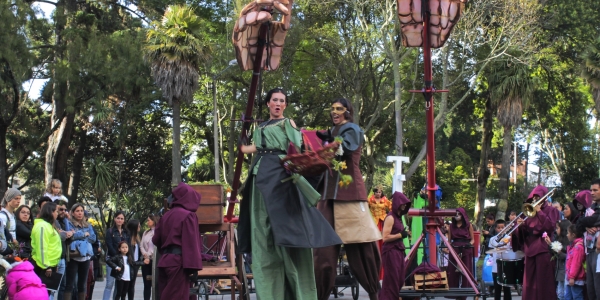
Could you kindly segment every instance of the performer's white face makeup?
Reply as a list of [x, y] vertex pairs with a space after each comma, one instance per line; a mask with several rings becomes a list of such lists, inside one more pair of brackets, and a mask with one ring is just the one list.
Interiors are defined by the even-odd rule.
[[283, 117], [283, 112], [287, 106], [285, 94], [276, 92], [271, 95], [271, 98], [267, 104], [269, 111], [270, 115], [270, 119], [279, 119]]
[[342, 124], [346, 122], [345, 113], [347, 110], [341, 103], [337, 102], [331, 105], [331, 117], [334, 124], [334, 125], [338, 125]]
[[457, 220], [461, 220], [462, 219], [462, 215], [458, 212], [457, 211], [455, 218]]

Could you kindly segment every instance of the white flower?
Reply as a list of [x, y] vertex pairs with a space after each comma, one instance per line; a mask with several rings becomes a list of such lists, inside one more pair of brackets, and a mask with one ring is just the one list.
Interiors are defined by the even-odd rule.
[[561, 251], [563, 247], [561, 243], [557, 241], [555, 241], [551, 243], [551, 246], [550, 244], [552, 250], [557, 253]]
[[340, 145], [337, 150], [336, 152], [336, 156], [342, 156], [344, 154], [343, 147]]

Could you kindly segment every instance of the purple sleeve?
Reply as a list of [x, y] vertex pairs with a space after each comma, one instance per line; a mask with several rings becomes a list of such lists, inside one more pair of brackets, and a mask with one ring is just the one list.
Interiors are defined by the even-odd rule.
[[520, 251], [518, 250], [524, 251], [525, 235], [526, 230], [524, 228], [525, 223], [523, 223], [512, 233], [511, 238], [511, 246], [514, 252], [515, 251]]
[[549, 207], [553, 209], [543, 209], [537, 212], [535, 216], [526, 220], [526, 225], [530, 231], [535, 235], [541, 236], [545, 232], [550, 235], [554, 231], [556, 223], [559, 217], [558, 211], [554, 207]]
[[[195, 213], [190, 212], [183, 221], [182, 228], [181, 237], [185, 239], [185, 243], [181, 244], [182, 251], [183, 269], [202, 270], [202, 252], [200, 246], [200, 236], [197, 217]], [[156, 238], [156, 231], [155, 236]]]
[[161, 245], [162, 247], [161, 234], [161, 224], [162, 218], [156, 225], [154, 230], [154, 234], [152, 238], [152, 244], [156, 246], [160, 249]]

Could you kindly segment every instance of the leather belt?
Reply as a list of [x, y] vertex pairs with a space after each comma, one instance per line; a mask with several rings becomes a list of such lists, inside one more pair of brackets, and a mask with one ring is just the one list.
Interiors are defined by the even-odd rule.
[[181, 247], [177, 246], [170, 246], [162, 250], [162, 254], [169, 254], [180, 255], [182, 254], [182, 250]]
[[281, 150], [275, 149], [257, 149], [257, 153], [260, 154], [273, 154], [278, 155], [285, 154], [287, 153]]

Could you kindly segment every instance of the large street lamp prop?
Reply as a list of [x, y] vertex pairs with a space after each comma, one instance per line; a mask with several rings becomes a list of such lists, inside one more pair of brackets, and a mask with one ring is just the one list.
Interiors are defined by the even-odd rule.
[[[293, 0], [253, 0], [243, 8], [235, 25], [233, 33], [233, 42], [236, 52], [236, 59], [242, 71], [253, 70], [245, 113], [241, 116], [242, 128], [240, 135], [242, 141], [247, 139], [251, 124], [254, 120], [252, 116], [258, 84], [262, 70], [276, 70], [279, 66], [281, 56], [286, 35], [291, 23], [291, 13]], [[238, 149], [231, 192], [228, 200], [229, 204], [225, 218], [225, 222], [237, 222], [237, 218], [233, 218], [234, 204], [239, 202], [237, 198], [244, 155], [240, 149]], [[282, 15], [281, 21], [272, 21], [274, 12]]]
[[214, 155], [215, 163], [214, 161], [215, 175], [215, 182], [220, 182], [220, 164], [219, 143], [218, 110], [216, 92], [217, 90], [216, 85], [216, 81], [219, 76], [231, 67], [237, 64], [237, 60], [230, 60], [227, 67], [218, 73], [212, 76], [212, 83], [213, 105], [213, 132], [214, 138], [213, 136], [214, 148]]
[[[431, 48], [438, 48], [443, 46], [455, 24], [459, 19], [466, 0], [398, 0], [398, 14], [402, 29], [402, 42], [405, 47], [423, 47], [424, 77], [424, 88], [420, 90], [410, 90], [414, 93], [422, 93], [425, 99], [427, 143], [426, 147], [427, 155], [427, 182], [428, 206], [424, 209], [409, 209], [409, 216], [419, 216], [428, 217], [426, 227], [429, 251], [429, 263], [437, 266], [436, 232], [441, 236], [458, 265], [458, 269], [466, 276], [468, 282], [476, 294], [480, 294], [475, 279], [471, 271], [467, 269], [441, 230], [442, 224], [438, 222], [438, 217], [447, 217], [456, 215], [456, 209], [436, 209], [436, 202], [435, 193], [437, 189], [436, 185], [434, 132], [435, 130], [433, 93], [448, 92], [447, 90], [436, 90], [432, 82]], [[405, 261], [409, 266], [417, 250], [424, 238], [424, 232], [411, 249]]]

